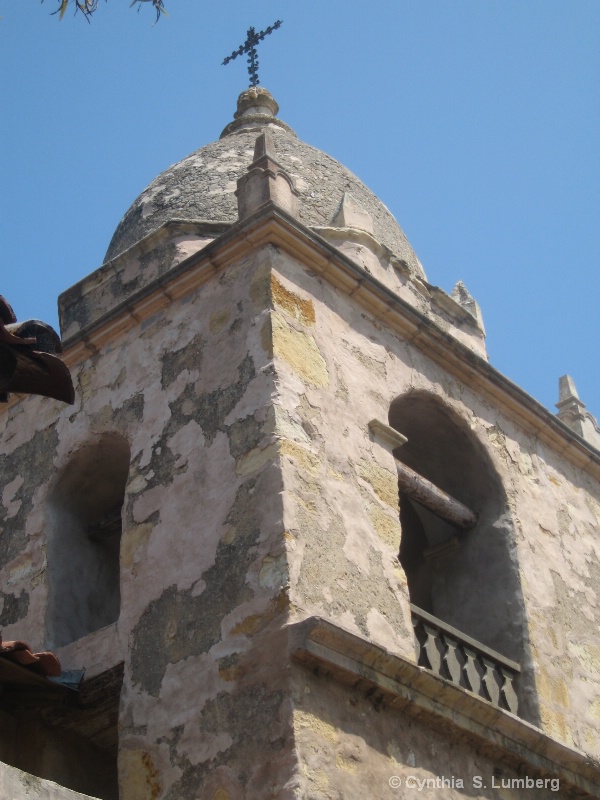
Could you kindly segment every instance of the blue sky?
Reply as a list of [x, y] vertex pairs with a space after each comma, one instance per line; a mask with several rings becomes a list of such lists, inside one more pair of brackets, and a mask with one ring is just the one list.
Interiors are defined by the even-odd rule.
[[55, 0], [0, 0], [0, 67], [2, 71], [0, 143], [2, 278], [0, 288], [20, 318], [39, 317], [57, 326], [56, 296], [101, 264], [111, 235], [130, 203], [160, 171], [217, 137], [234, 112], [237, 95], [248, 85], [243, 58], [221, 67], [221, 61], [243, 41], [247, 27], [264, 28], [280, 17], [284, 23], [259, 49], [261, 83], [279, 100], [281, 117], [305, 140], [347, 165], [384, 201], [401, 224], [432, 282], [449, 292], [461, 278], [482, 307], [491, 364], [549, 408], [557, 401], [558, 376], [570, 372], [589, 411], [600, 417], [600, 377], [598, 367], [600, 276], [600, 3], [596, 0], [305, 0], [301, 2], [166, 0], [169, 15], [155, 26], [151, 8], [130, 9], [128, 0], [107, 0], [89, 25], [80, 15], [50, 16]]

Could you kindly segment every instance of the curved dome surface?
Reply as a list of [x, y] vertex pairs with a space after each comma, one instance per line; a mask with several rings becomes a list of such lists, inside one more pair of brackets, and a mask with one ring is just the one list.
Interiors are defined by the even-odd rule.
[[[264, 108], [250, 107], [246, 117], [239, 111], [244, 92], [238, 102], [237, 121], [227, 126], [221, 139], [201, 148], [163, 172], [138, 197], [129, 208], [116, 230], [104, 259], [111, 260], [168, 221], [207, 221], [234, 224], [238, 218], [235, 192], [238, 180], [247, 170], [253, 159], [255, 141], [262, 128], [269, 127], [273, 134], [275, 158], [293, 178], [300, 193], [298, 215], [299, 221], [308, 226], [329, 226], [336, 213], [345, 192], [349, 192], [358, 203], [373, 219], [374, 237], [398, 256], [420, 272], [420, 265], [397, 222], [382, 202], [351, 172], [331, 157], [299, 140], [293, 132]], [[276, 112], [277, 106], [267, 92], [258, 87], [270, 99]]]

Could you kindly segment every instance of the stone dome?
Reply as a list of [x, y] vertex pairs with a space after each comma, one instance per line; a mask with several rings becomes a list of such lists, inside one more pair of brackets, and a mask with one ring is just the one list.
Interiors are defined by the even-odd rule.
[[247, 170], [253, 159], [255, 141], [260, 132], [268, 127], [272, 132], [274, 143], [274, 157], [293, 179], [300, 194], [297, 216], [300, 222], [310, 227], [330, 225], [346, 192], [372, 217], [374, 237], [417, 273], [422, 272], [419, 262], [397, 222], [382, 202], [352, 173], [333, 158], [301, 141], [289, 127], [275, 116], [278, 110], [277, 103], [263, 87], [252, 87], [241, 94], [234, 120], [225, 129], [218, 140], [201, 148], [163, 172], [143, 191], [130, 207], [117, 227], [104, 260], [111, 260], [169, 221], [212, 222], [233, 224], [238, 221], [237, 200], [234, 194], [238, 180]]

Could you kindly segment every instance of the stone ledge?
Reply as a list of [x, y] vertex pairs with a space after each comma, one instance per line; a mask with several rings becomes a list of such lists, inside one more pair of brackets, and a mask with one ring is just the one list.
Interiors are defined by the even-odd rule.
[[584, 753], [554, 739], [529, 723], [501, 709], [421, 667], [319, 617], [312, 617], [290, 627], [291, 657], [297, 662], [325, 673], [345, 684], [371, 692], [380, 691], [388, 706], [468, 741], [491, 758], [520, 771], [526, 766], [529, 774], [559, 778], [562, 791], [574, 797], [595, 798], [600, 797], [600, 766]]

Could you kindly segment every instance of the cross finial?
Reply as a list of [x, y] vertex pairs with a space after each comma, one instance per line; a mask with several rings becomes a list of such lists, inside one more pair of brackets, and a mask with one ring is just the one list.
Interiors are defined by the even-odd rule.
[[247, 38], [243, 45], [235, 51], [221, 63], [225, 65], [238, 56], [247, 53], [248, 70], [250, 77], [250, 86], [256, 86], [259, 84], [258, 71], [258, 61], [256, 48], [257, 44], [261, 41], [268, 35], [281, 26], [283, 21], [279, 20], [258, 34], [252, 26], [247, 30]]

